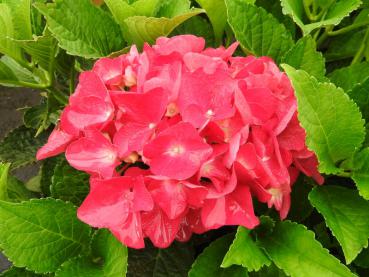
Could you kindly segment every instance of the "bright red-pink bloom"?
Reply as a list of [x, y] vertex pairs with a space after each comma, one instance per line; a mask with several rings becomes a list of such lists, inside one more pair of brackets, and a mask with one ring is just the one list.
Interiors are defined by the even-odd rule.
[[70, 165], [91, 175], [90, 192], [78, 210], [78, 218], [96, 228], [107, 228], [125, 245], [135, 248], [144, 248], [144, 238], [149, 238], [156, 247], [168, 247], [174, 240], [185, 241], [190, 239], [193, 233], [198, 234], [227, 225], [239, 225], [252, 229], [260, 223], [254, 212], [253, 200], [261, 202], [278, 211], [281, 219], [287, 218], [291, 203], [290, 193], [300, 172], [315, 179], [319, 185], [325, 181], [317, 170], [318, 162], [314, 153], [308, 150], [305, 143], [305, 132], [300, 126], [297, 115], [297, 104], [293, 89], [287, 77], [269, 57], [231, 57], [239, 44], [235, 43], [228, 48], [205, 48], [205, 39], [189, 35], [183, 35], [170, 38], [159, 38], [153, 46], [145, 44], [141, 54], [134, 45], [129, 53], [115, 58], [103, 58], [97, 61], [91, 71], [81, 73], [78, 86], [62, 113], [60, 122], [51, 134], [48, 141], [37, 153], [37, 159], [44, 159], [64, 152]]

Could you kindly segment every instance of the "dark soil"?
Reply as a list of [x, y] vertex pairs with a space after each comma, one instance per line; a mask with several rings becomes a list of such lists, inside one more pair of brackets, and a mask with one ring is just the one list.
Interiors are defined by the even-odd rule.
[[[10, 131], [16, 127], [22, 124], [22, 112], [17, 109], [23, 108], [28, 106], [32, 106], [38, 103], [40, 98], [39, 96], [39, 92], [31, 90], [20, 88], [6, 88], [0, 86], [0, 140]], [[33, 167], [23, 168], [16, 173], [17, 177], [25, 181], [36, 174], [37, 170], [37, 166], [31, 166]], [[0, 254], [0, 272], [1, 272], [8, 268], [11, 264]]]

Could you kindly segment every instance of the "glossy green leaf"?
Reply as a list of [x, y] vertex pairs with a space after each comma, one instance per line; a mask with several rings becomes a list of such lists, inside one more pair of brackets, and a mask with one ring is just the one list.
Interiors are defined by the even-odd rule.
[[135, 44], [139, 46], [142, 46], [144, 42], [154, 43], [157, 37], [169, 35], [175, 28], [188, 19], [203, 12], [203, 10], [199, 9], [192, 9], [190, 11], [172, 18], [159, 18], [139, 16], [130, 17], [125, 20], [127, 26], [128, 34], [128, 38], [130, 42]]
[[264, 265], [269, 266], [271, 263], [269, 259], [265, 253], [256, 243], [250, 236], [250, 230], [246, 229], [245, 227], [239, 226], [237, 230], [236, 236], [231, 245], [222, 262], [221, 267], [225, 268], [229, 267], [233, 265], [239, 265], [244, 267], [249, 271], [259, 271]]
[[219, 43], [221, 41], [227, 22], [227, 17], [224, 15], [227, 13], [227, 9], [225, 4], [225, 0], [196, 0], [197, 3], [204, 9], [212, 24], [214, 31], [215, 37]]
[[277, 222], [273, 231], [270, 235], [263, 237], [260, 241], [261, 245], [263, 246], [272, 260], [277, 266], [285, 271], [287, 275], [294, 277], [313, 277], [320, 276], [343, 277], [355, 277], [355, 275], [337, 259], [333, 256], [329, 254], [328, 250], [323, 248], [319, 242], [315, 240], [314, 233], [306, 229], [305, 225], [301, 225], [289, 221]]
[[11, 40], [15, 38], [15, 28], [13, 20], [12, 13], [11, 9], [7, 4], [0, 2], [0, 31], [1, 29], [0, 36], [0, 53], [2, 53], [12, 57], [18, 60], [22, 58], [21, 53], [21, 49]]
[[[303, 1], [309, 2], [305, 0], [281, 0], [282, 5], [284, 14], [292, 16], [292, 17], [295, 22], [301, 29], [305, 35], [309, 34], [314, 30], [318, 28], [325, 27], [331, 25], [338, 25], [342, 20], [344, 18], [359, 7], [361, 3], [361, 0], [343, 0], [333, 1], [333, 4], [322, 8], [326, 10], [325, 16], [319, 21], [312, 23], [308, 22], [304, 19], [305, 15], [304, 7]], [[327, 1], [324, 3], [332, 3], [332, 1]]]
[[294, 44], [292, 37], [283, 24], [279, 23], [272, 15], [267, 13], [263, 8], [257, 7], [246, 3], [242, 0], [226, 0], [228, 17], [228, 21], [234, 32], [237, 39], [246, 52], [258, 56], [269, 56], [273, 58], [278, 62], [280, 61], [282, 57]]
[[301, 69], [320, 80], [324, 79], [325, 71], [325, 61], [322, 54], [316, 50], [316, 44], [314, 40], [309, 36], [305, 36], [298, 41], [285, 55], [282, 60], [282, 62], [287, 64], [297, 69]]
[[70, 201], [76, 205], [80, 205], [88, 193], [89, 191], [89, 175], [83, 172], [77, 170], [71, 167], [66, 160], [63, 160], [57, 164], [54, 170], [54, 174], [52, 178], [52, 183], [50, 189], [52, 198], [57, 198], [66, 201]]
[[[127, 262], [128, 252], [126, 247], [120, 242], [106, 229], [100, 229], [94, 237], [92, 243], [92, 257], [79, 257], [70, 260], [63, 264], [60, 269], [56, 272], [55, 276], [58, 277], [98, 277], [102, 276], [107, 277], [116, 277], [125, 276], [127, 269]], [[103, 264], [95, 262], [94, 261], [101, 259]]]
[[308, 148], [315, 152], [319, 161], [319, 169], [322, 173], [333, 174], [341, 171], [337, 166], [338, 163], [351, 157], [356, 150], [360, 147], [364, 139], [365, 134], [364, 123], [362, 116], [356, 104], [346, 95], [342, 89], [336, 87], [330, 83], [319, 83], [316, 78], [307, 74], [305, 71], [295, 69], [287, 65], [282, 65], [293, 85], [298, 104], [298, 113], [300, 122], [307, 134], [306, 141]]
[[36, 6], [40, 12], [44, 15], [47, 21], [49, 29], [59, 42], [59, 46], [64, 49], [70, 54], [80, 56], [87, 58], [96, 58], [104, 56], [120, 49], [124, 46], [123, 38], [118, 24], [104, 11], [96, 7], [88, 0], [56, 0], [55, 3], [51, 3], [46, 5], [39, 3]]
[[48, 134], [45, 132], [39, 136], [35, 138], [34, 135], [35, 133], [33, 129], [29, 129], [23, 126], [17, 128], [10, 132], [0, 144], [0, 160], [4, 162], [8, 162], [12, 163], [12, 167], [13, 169], [32, 163], [36, 161], [36, 152], [46, 141]]
[[87, 250], [89, 246], [89, 240], [90, 228], [76, 218], [76, 209], [72, 204], [52, 199], [39, 199], [15, 204], [0, 201], [0, 246], [6, 255], [13, 263], [16, 267], [25, 267], [36, 272], [42, 273], [55, 271], [59, 266], [67, 260], [80, 254]]
[[189, 277], [217, 276], [237, 277], [248, 276], [247, 270], [244, 268], [236, 265], [226, 268], [221, 268], [222, 261], [228, 250], [235, 235], [229, 234], [218, 239], [210, 244], [197, 258], [188, 274]]
[[312, 204], [323, 216], [327, 225], [339, 242], [344, 252], [347, 263], [351, 263], [360, 252], [364, 248], [368, 246], [369, 230], [369, 222], [367, 219], [369, 216], [369, 202], [360, 197], [356, 190], [347, 189], [342, 187], [334, 186], [322, 186], [314, 189], [309, 195], [309, 199]]
[[129, 249], [128, 260], [128, 268], [127, 277], [162, 277], [171, 276], [186, 277], [189, 270], [194, 260], [194, 249], [191, 243], [186, 243], [174, 242], [168, 248], [162, 249], [157, 248], [147, 242], [144, 249]]

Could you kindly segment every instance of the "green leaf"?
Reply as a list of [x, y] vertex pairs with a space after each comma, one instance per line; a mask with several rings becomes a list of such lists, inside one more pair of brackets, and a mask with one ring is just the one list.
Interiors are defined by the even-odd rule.
[[[284, 14], [292, 16], [292, 17], [295, 22], [301, 29], [305, 35], [310, 34], [313, 30], [331, 25], [338, 25], [342, 20], [344, 18], [359, 7], [361, 3], [361, 0], [343, 0], [333, 1], [333, 4], [328, 7], [321, 7], [327, 9], [324, 18], [320, 21], [312, 23], [307, 23], [304, 19], [305, 15], [303, 3], [304, 0], [281, 0], [282, 5]], [[327, 2], [329, 5], [332, 1]]]
[[249, 271], [259, 271], [264, 265], [269, 266], [271, 263], [269, 259], [263, 250], [259, 248], [255, 241], [249, 235], [250, 232], [251, 231], [241, 226], [239, 226], [237, 230], [236, 236], [231, 245], [222, 262], [221, 267], [225, 268], [229, 267], [233, 265], [239, 265], [244, 267]]
[[33, 198], [37, 196], [26, 188], [23, 183], [14, 177], [9, 174], [10, 164], [6, 164], [0, 163], [0, 200], [12, 202], [19, 202]]
[[36, 63], [48, 72], [52, 73], [57, 50], [57, 40], [50, 35], [43, 36], [37, 37], [33, 40], [19, 40], [15, 42], [27, 52], [30, 55], [35, 63]]
[[[154, 16], [155, 13], [158, 7], [158, 5], [163, 1], [155, 0], [138, 0], [134, 2], [130, 5], [135, 9], [137, 15], [150, 16]], [[180, 3], [181, 0], [179, 0]]]
[[106, 0], [104, 1], [110, 10], [116, 22], [120, 24], [120, 26], [124, 27], [124, 20], [130, 17], [137, 15], [137, 13], [136, 9], [127, 3], [127, 1], [123, 0]]
[[249, 276], [252, 277], [287, 277], [287, 276], [283, 271], [279, 269], [273, 264], [267, 267], [264, 267], [260, 270], [256, 272], [253, 272], [249, 273]]
[[369, 268], [369, 248], [366, 248], [360, 253], [354, 261], [354, 264], [359, 266], [363, 268]]
[[57, 164], [54, 170], [54, 174], [52, 178], [52, 183], [50, 188], [52, 197], [60, 199], [65, 201], [69, 201], [76, 205], [80, 205], [88, 193], [89, 191], [89, 175], [83, 172], [77, 170], [71, 167], [66, 160], [63, 160]]
[[305, 71], [319, 80], [323, 80], [325, 73], [325, 61], [322, 54], [316, 50], [316, 44], [314, 40], [311, 36], [305, 36], [298, 41], [285, 55], [282, 60], [282, 62], [287, 64], [297, 69], [301, 69]]
[[128, 268], [127, 277], [162, 277], [171, 276], [186, 277], [189, 270], [194, 259], [194, 251], [193, 246], [189, 243], [182, 243], [176, 242], [172, 243], [170, 247], [163, 249], [156, 248], [150, 243], [146, 242], [146, 245], [144, 249], [129, 249], [128, 260]]
[[[355, 86], [354, 86], [352, 90], [348, 91], [347, 93], [349, 96], [359, 107], [364, 119], [366, 120], [366, 123], [369, 123], [369, 92], [368, 94], [369, 88], [369, 78], [366, 79], [366, 80], [361, 83], [359, 83]], [[369, 71], [368, 73], [367, 77], [368, 75], [369, 77]], [[369, 68], [369, 63], [368, 66]]]
[[369, 216], [369, 202], [360, 197], [356, 190], [347, 189], [342, 187], [334, 186], [316, 187], [309, 195], [309, 199], [313, 206], [322, 214], [325, 219], [326, 224], [330, 229], [342, 247], [346, 260], [347, 264], [351, 263], [360, 252], [364, 248], [368, 246], [369, 230], [369, 221], [367, 220]]
[[305, 176], [300, 175], [298, 179], [293, 186], [291, 193], [291, 205], [290, 209], [288, 213], [288, 219], [292, 221], [301, 222], [307, 218], [312, 213], [313, 209], [308, 199], [308, 195], [312, 188], [314, 183], [312, 179]]
[[212, 24], [214, 31], [215, 37], [218, 42], [221, 42], [225, 28], [227, 23], [227, 19], [225, 15], [227, 11], [226, 5], [225, 4], [225, 0], [196, 0], [197, 3], [205, 10], [208, 17]]
[[15, 27], [13, 24], [12, 12], [10, 7], [7, 4], [0, 2], [0, 31], [1, 29], [0, 36], [0, 53], [2, 53], [12, 57], [18, 60], [22, 59], [21, 49], [11, 40], [15, 38]]
[[309, 149], [313, 150], [317, 155], [319, 162], [319, 170], [323, 173], [331, 174], [340, 172], [337, 164], [342, 161], [351, 157], [356, 150], [360, 147], [364, 139], [365, 133], [364, 124], [361, 113], [355, 103], [346, 95], [342, 89], [336, 87], [330, 83], [320, 83], [312, 76], [301, 70], [297, 70], [287, 65], [282, 65], [293, 84], [298, 104], [299, 119], [302, 126], [306, 131], [306, 143]]
[[188, 19], [203, 12], [203, 10], [199, 9], [191, 9], [191, 10], [183, 14], [176, 16], [172, 18], [159, 18], [140, 16], [136, 16], [130, 17], [125, 20], [125, 24], [127, 25], [128, 39], [130, 43], [142, 46], [144, 42], [154, 43], [157, 37], [169, 35], [175, 28]]
[[355, 86], [362, 83], [368, 78], [369, 74], [369, 62], [363, 62], [344, 67], [336, 70], [329, 74], [328, 76], [333, 83], [338, 86], [342, 88], [346, 91], [352, 90]]
[[269, 256], [277, 266], [285, 271], [287, 275], [291, 275], [293, 277], [315, 277], [319, 276], [344, 277], [355, 277], [355, 275], [337, 259], [333, 256], [329, 254], [328, 250], [324, 249], [319, 242], [315, 240], [313, 232], [306, 229], [306, 227], [289, 221], [277, 222], [273, 233], [262, 238], [260, 242], [267, 252]]
[[354, 156], [354, 164], [357, 169], [353, 171], [352, 175], [352, 179], [354, 180], [357, 187], [361, 196], [367, 200], [369, 200], [369, 148], [365, 148], [365, 149], [361, 151], [361, 152]]
[[41, 135], [35, 138], [33, 129], [29, 129], [24, 126], [20, 126], [9, 133], [5, 138], [0, 144], [0, 160], [4, 162], [8, 162], [12, 163], [12, 169], [18, 168], [25, 165], [32, 163], [36, 161], [36, 153], [39, 148], [45, 143], [48, 136], [47, 132], [42, 133]]
[[38, 199], [15, 204], [0, 201], [0, 246], [5, 254], [12, 262], [16, 267], [25, 267], [39, 273], [53, 272], [63, 263], [67, 260], [80, 254], [87, 250], [89, 246], [89, 240], [90, 228], [81, 222], [76, 217], [76, 209], [72, 204], [52, 199]]
[[31, 0], [2, 0], [2, 2], [9, 6], [11, 11], [13, 24], [14, 28], [14, 37], [12, 38], [19, 39], [24, 39], [24, 40], [32, 38], [31, 17]]
[[[191, 3], [187, 0], [161, 0], [163, 1], [159, 1], [158, 7], [156, 8], [157, 10], [155, 14], [155, 17], [164, 17], [171, 18], [189, 11], [190, 9]], [[136, 4], [137, 2], [133, 3]]]
[[238, 266], [232, 266], [228, 268], [221, 268], [222, 261], [228, 250], [228, 249], [232, 242], [234, 236], [233, 234], [229, 234], [220, 238], [213, 242], [198, 256], [191, 269], [188, 275], [190, 277], [216, 276], [222, 276], [235, 277], [248, 276], [247, 270], [245, 268]]
[[246, 3], [242, 0], [226, 0], [227, 11], [228, 15], [228, 21], [242, 47], [249, 53], [258, 56], [269, 56], [273, 58], [278, 62], [280, 61], [282, 57], [294, 44], [292, 37], [282, 23], [281, 25], [272, 15], [267, 13], [263, 8], [257, 7]]
[[[126, 247], [120, 242], [106, 229], [100, 229], [94, 237], [92, 243], [93, 257], [79, 257], [68, 261], [62, 265], [60, 269], [56, 273], [56, 277], [96, 277], [104, 276], [105, 277], [118, 277], [126, 275], [127, 267], [127, 262], [128, 252]], [[104, 264], [93, 262], [97, 260], [102, 260]]]
[[8, 56], [2, 56], [0, 59], [0, 85], [13, 87], [14, 86], [21, 86], [25, 84], [25, 83], [29, 84], [33, 84], [37, 85], [37, 83], [33, 74], [28, 70], [19, 65], [15, 60]]
[[89, 0], [81, 0], [77, 1], [71, 0], [56, 0], [55, 3], [46, 4], [37, 3], [36, 7], [46, 18], [49, 29], [59, 42], [59, 46], [64, 49], [70, 54], [80, 56], [87, 58], [98, 58], [109, 54], [120, 49], [124, 46], [123, 38], [118, 24], [105, 12], [101, 9], [91, 4]]

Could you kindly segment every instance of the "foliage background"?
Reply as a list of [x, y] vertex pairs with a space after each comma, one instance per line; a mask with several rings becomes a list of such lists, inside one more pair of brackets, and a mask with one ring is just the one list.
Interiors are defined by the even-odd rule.
[[[10, 132], [0, 145], [0, 248], [14, 265], [2, 276], [113, 276], [172, 276], [231, 276], [369, 276], [369, 252], [368, 248], [369, 226], [369, 138], [367, 129], [369, 120], [369, 2], [357, 0], [136, 0], [78, 0], [0, 0], [0, 85], [36, 89], [41, 95], [40, 103], [23, 109], [23, 125]], [[42, 162], [36, 176], [24, 182], [15, 177], [16, 172], [23, 172], [25, 166], [35, 163], [35, 152], [44, 142], [75, 87], [78, 73], [91, 67], [95, 58], [106, 56], [116, 56], [126, 52], [132, 43], [141, 47], [144, 41], [152, 43], [157, 37], [188, 33], [205, 37], [209, 46], [229, 45], [236, 39], [242, 43], [236, 55], [252, 54], [272, 56], [290, 78], [295, 89], [299, 107], [299, 118], [307, 133], [307, 146], [317, 154], [326, 182], [323, 187], [316, 187], [310, 178], [301, 177], [293, 189], [291, 210], [287, 221], [280, 222], [277, 215], [262, 205], [256, 207], [257, 214], [264, 214], [261, 226], [251, 231], [241, 228], [227, 227], [194, 237], [187, 244], [175, 243], [169, 249], [156, 249], [149, 244], [145, 250], [126, 249], [104, 230], [96, 231], [77, 220], [75, 210], [89, 190], [86, 175], [71, 168], [61, 156]]]

